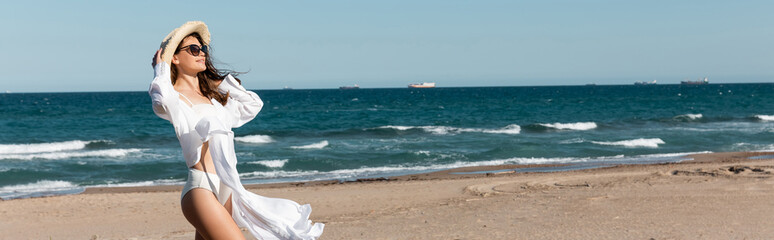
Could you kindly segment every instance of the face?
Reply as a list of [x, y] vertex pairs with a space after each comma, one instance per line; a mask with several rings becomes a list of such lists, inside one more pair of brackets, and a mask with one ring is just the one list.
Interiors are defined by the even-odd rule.
[[194, 75], [205, 70], [206, 70], [205, 60], [206, 58], [206, 53], [201, 50], [198, 56], [194, 56], [190, 51], [188, 46], [193, 45], [202, 46], [202, 45], [195, 36], [187, 36], [178, 47], [179, 49], [182, 48], [177, 54], [173, 55], [172, 62], [177, 67], [180, 72], [189, 74]]

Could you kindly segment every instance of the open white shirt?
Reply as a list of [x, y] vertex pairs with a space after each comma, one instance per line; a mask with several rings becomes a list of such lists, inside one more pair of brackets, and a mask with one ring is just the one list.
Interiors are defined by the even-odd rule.
[[200, 159], [203, 142], [209, 142], [209, 148], [216, 171], [222, 182], [233, 190], [232, 199], [232, 215], [236, 223], [241, 227], [246, 227], [257, 239], [316, 239], [323, 233], [324, 223], [313, 223], [308, 219], [312, 209], [308, 204], [302, 205], [287, 199], [267, 198], [248, 191], [242, 186], [236, 167], [237, 160], [234, 150], [232, 128], [237, 128], [254, 119], [263, 107], [263, 103], [257, 94], [244, 88], [229, 74], [218, 87], [218, 92], [230, 95], [225, 106], [215, 100], [211, 100], [217, 112], [214, 116], [200, 117], [180, 97], [180, 93], [173, 88], [170, 75], [170, 66], [163, 61], [155, 66], [155, 77], [149, 88], [154, 113], [160, 117], [171, 122], [181, 146], [186, 163], [189, 168], [195, 165]]

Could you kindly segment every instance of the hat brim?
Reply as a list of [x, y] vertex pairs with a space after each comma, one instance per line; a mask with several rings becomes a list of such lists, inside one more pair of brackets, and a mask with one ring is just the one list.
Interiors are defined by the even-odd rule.
[[171, 61], [174, 54], [177, 49], [180, 42], [187, 36], [192, 33], [198, 33], [201, 37], [204, 45], [209, 45], [210, 41], [210, 34], [208, 28], [204, 22], [198, 21], [190, 21], [175, 29], [167, 35], [164, 39], [161, 44], [162, 51], [161, 56], [162, 61], [166, 62], [166, 63], [171, 65]]

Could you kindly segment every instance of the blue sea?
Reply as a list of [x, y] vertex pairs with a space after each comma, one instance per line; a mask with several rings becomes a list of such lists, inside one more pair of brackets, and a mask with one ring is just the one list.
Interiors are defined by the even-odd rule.
[[[399, 88], [392, 89], [254, 90], [265, 102], [264, 108], [255, 120], [235, 130], [238, 168], [244, 183], [266, 183], [331, 179], [346, 180], [369, 177], [383, 177], [469, 166], [509, 164], [542, 164], [555, 163], [588, 164], [675, 162], [692, 153], [738, 151], [774, 151], [774, 84], [710, 84], [700, 85], [480, 87], [417, 89]], [[0, 198], [7, 199], [76, 193], [93, 186], [108, 187], [163, 185], [182, 185], [187, 175], [180, 147], [171, 124], [153, 114], [147, 92], [30, 93], [0, 93]]]

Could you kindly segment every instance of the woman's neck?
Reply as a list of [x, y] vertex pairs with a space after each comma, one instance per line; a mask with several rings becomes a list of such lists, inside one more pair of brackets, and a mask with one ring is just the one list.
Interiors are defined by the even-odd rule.
[[176, 80], [175, 87], [179, 89], [183, 89], [194, 90], [192, 91], [198, 92], [200, 88], [199, 87], [198, 75], [193, 75], [179, 74]]

